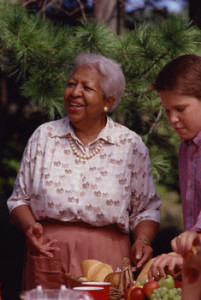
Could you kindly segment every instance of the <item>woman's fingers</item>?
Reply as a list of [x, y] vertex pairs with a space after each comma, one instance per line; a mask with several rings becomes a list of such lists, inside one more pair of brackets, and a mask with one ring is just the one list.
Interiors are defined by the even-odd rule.
[[55, 240], [52, 240], [42, 245], [40, 245], [40, 250], [39, 248], [40, 253], [44, 255], [49, 257], [53, 257], [53, 253], [56, 252], [60, 251], [60, 248], [56, 246], [53, 246], [54, 243], [58, 241], [54, 239]]
[[151, 246], [146, 245], [143, 241], [139, 240], [136, 240], [132, 247], [132, 259], [136, 266], [136, 269], [138, 269], [142, 267], [151, 257], [152, 259], [153, 250]]

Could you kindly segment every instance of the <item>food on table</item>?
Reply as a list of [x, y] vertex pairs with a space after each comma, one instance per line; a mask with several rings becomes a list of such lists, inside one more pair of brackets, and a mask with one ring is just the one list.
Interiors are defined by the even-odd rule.
[[81, 265], [83, 276], [87, 278], [89, 282], [90, 281], [97, 281], [102, 282], [108, 274], [113, 272], [113, 268], [108, 264], [103, 263], [97, 260], [91, 259], [86, 259], [81, 262]]
[[136, 281], [147, 280], [148, 280], [148, 273], [149, 269], [153, 262], [154, 262], [155, 258], [153, 258], [149, 260], [145, 265], [142, 270], [139, 274], [136, 280]]
[[146, 299], [146, 295], [143, 292], [142, 288], [138, 287], [133, 287], [135, 288], [131, 290], [130, 295], [129, 293], [126, 299], [129, 300], [144, 300]]
[[171, 275], [167, 275], [167, 276], [162, 277], [158, 282], [161, 288], [162, 287], [168, 287], [166, 288], [171, 289], [175, 288], [175, 284], [174, 279]]
[[143, 289], [142, 288], [144, 294], [145, 294], [149, 299], [154, 290], [160, 288], [160, 286], [158, 282], [159, 281], [152, 280], [150, 281], [148, 281], [144, 284]]
[[105, 278], [104, 281], [107, 282], [111, 282], [111, 287], [113, 287], [118, 288], [119, 286], [119, 284], [121, 272], [111, 272], [113, 273], [109, 273]]
[[150, 300], [158, 300], [156, 299], [165, 300], [181, 300], [181, 296], [182, 292], [181, 288], [177, 288], [169, 289], [165, 287], [163, 287], [154, 290], [150, 297]]
[[[134, 282], [134, 278], [131, 265], [129, 259], [125, 258], [122, 264], [122, 270], [114, 272], [111, 266], [94, 259], [87, 259], [82, 261], [81, 264], [83, 274], [83, 278], [87, 281], [99, 281], [111, 282], [111, 288], [114, 294], [118, 296], [118, 300], [122, 297], [128, 300], [143, 300], [147, 299], [152, 300], [181, 300], [181, 295], [182, 291], [181, 288], [182, 282], [174, 279], [171, 275], [164, 276], [158, 281], [154, 280], [148, 281], [148, 273], [149, 269], [155, 258], [150, 259], [140, 273]], [[174, 252], [171, 252], [170, 255], [178, 255]]]
[[183, 255], [184, 258], [187, 259], [188, 259], [193, 256], [196, 255], [197, 251], [195, 246], [192, 246], [190, 250], [186, 251]]

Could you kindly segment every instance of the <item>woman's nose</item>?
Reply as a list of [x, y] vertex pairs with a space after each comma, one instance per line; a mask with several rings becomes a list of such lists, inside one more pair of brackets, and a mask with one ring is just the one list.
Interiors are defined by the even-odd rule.
[[78, 85], [75, 86], [74, 85], [71, 91], [72, 96], [75, 97], [82, 95], [81, 94], [81, 87]]

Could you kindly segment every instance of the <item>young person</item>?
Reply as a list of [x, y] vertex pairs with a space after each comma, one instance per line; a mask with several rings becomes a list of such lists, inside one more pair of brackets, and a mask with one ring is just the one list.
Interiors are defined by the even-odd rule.
[[[164, 66], [157, 76], [154, 83], [152, 84], [151, 89], [157, 91], [160, 97], [168, 121], [182, 139], [179, 150], [178, 165], [179, 163], [179, 178], [183, 212], [184, 225], [186, 233], [181, 236], [177, 237], [177, 241], [182, 236], [182, 248], [185, 245], [191, 246], [200, 239], [201, 231], [201, 57], [193, 54], [188, 54], [177, 57]], [[154, 277], [157, 279], [162, 276], [166, 272], [174, 274], [175, 270], [182, 267], [183, 259], [181, 256], [175, 257], [165, 255], [157, 257], [149, 271], [149, 278]], [[173, 250], [180, 252], [175, 245], [175, 240], [172, 241]], [[192, 232], [197, 232], [198, 237], [194, 238]]]

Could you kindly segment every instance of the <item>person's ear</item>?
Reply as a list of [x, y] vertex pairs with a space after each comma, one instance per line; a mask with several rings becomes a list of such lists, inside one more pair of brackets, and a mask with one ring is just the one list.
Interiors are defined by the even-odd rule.
[[109, 108], [107, 109], [109, 110], [115, 102], [117, 100], [112, 96], [110, 97], [108, 97], [105, 101], [105, 107]]

